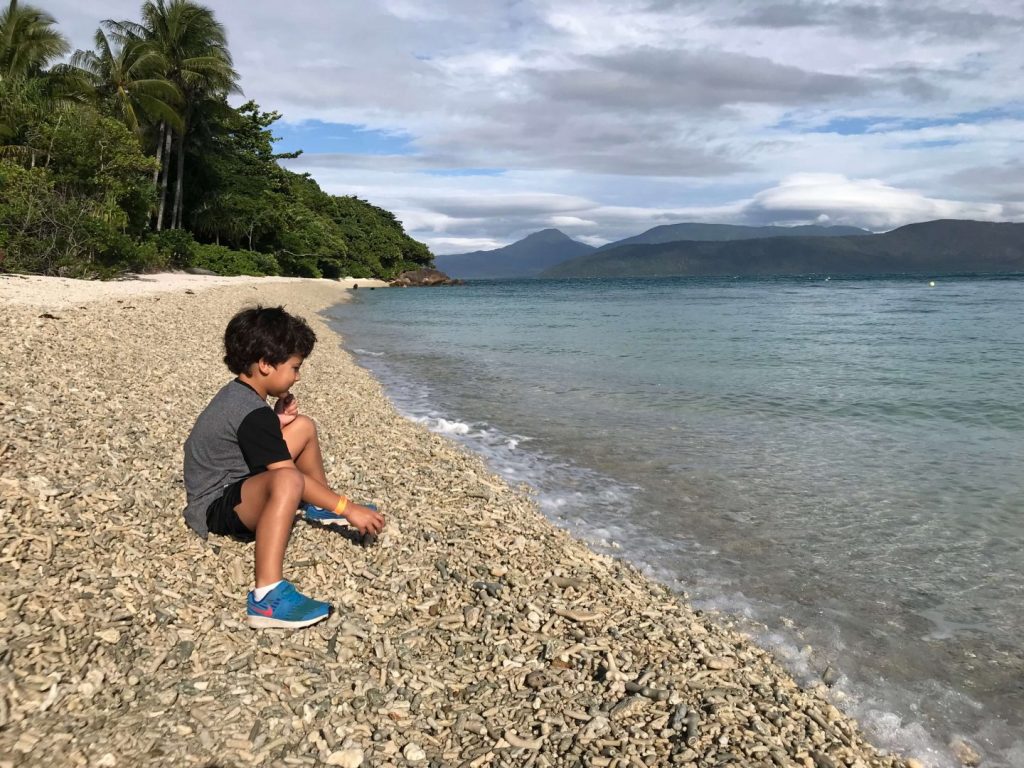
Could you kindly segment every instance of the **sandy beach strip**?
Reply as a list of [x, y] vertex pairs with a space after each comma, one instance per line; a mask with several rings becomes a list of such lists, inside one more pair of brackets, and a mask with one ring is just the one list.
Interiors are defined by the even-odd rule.
[[[51, 309], [58, 309], [98, 301], [136, 298], [161, 293], [206, 290], [213, 287], [260, 285], [283, 282], [288, 283], [310, 282], [304, 278], [284, 277], [238, 277], [195, 275], [182, 272], [171, 272], [146, 275], [128, 275], [121, 279], [103, 282], [19, 274], [0, 274], [0, 306], [34, 306]], [[343, 289], [357, 287], [376, 288], [389, 286], [387, 282], [375, 279], [350, 277], [330, 282]]]
[[[349, 295], [336, 281], [255, 279], [167, 283], [157, 292], [122, 289], [122, 283], [72, 285], [68, 299], [17, 303], [11, 298], [22, 278], [3, 276], [0, 290], [0, 766], [275, 765], [396, 766], [766, 766], [820, 768], [915, 765], [873, 749], [855, 724], [827, 701], [823, 686], [803, 690], [764, 650], [627, 565], [593, 553], [544, 519], [528, 496], [490, 473], [479, 458], [398, 415], [375, 380], [349, 358], [319, 313]], [[229, 376], [221, 361], [220, 338], [231, 314], [255, 302], [283, 305], [310, 320], [320, 339], [296, 390], [300, 410], [318, 421], [329, 479], [341, 491], [379, 504], [390, 522], [376, 546], [361, 547], [345, 534], [296, 523], [285, 571], [302, 591], [336, 606], [330, 620], [302, 632], [252, 631], [244, 626], [245, 593], [251, 586], [252, 546], [213, 536], [206, 543], [185, 528], [181, 446], [197, 414]], [[61, 293], [40, 278], [39, 297]]]

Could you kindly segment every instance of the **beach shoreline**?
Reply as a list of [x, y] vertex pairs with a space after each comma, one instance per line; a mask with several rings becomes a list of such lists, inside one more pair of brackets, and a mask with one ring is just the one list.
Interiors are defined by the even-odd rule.
[[[528, 496], [489, 472], [480, 458], [399, 415], [369, 373], [354, 364], [320, 314], [348, 294], [336, 281], [292, 279], [154, 280], [160, 291], [100, 290], [94, 282], [65, 291], [55, 279], [2, 276], [0, 352], [10, 372], [0, 384], [0, 566], [0, 651], [7, 661], [0, 682], [0, 761], [78, 765], [190, 764], [403, 765], [666, 765], [891, 766], [916, 764], [878, 752], [826, 697], [824, 685], [803, 690], [767, 652], [631, 567], [593, 552], [545, 519]], [[219, 340], [231, 313], [254, 302], [279, 303], [310, 320], [320, 339], [296, 392], [300, 409], [318, 421], [330, 481], [341, 491], [379, 502], [390, 523], [377, 545], [364, 550], [343, 536], [297, 523], [286, 563], [286, 576], [338, 609], [329, 621], [301, 633], [253, 632], [243, 626], [245, 592], [251, 583], [251, 547], [215, 537], [204, 543], [184, 527], [180, 447], [198, 411], [229, 376], [220, 361]], [[15, 299], [11, 284], [33, 280], [32, 301]]]
[[[0, 304], [11, 306], [34, 306], [49, 309], [59, 309], [90, 302], [130, 299], [162, 293], [206, 290], [216, 287], [310, 282], [309, 278], [270, 276], [266, 277], [195, 275], [184, 272], [162, 272], [149, 274], [129, 274], [120, 279], [105, 281], [97, 281], [7, 273], [0, 274]], [[313, 282], [329, 282], [343, 289], [388, 287], [388, 282], [379, 279], [347, 277], [332, 281], [318, 280]]]

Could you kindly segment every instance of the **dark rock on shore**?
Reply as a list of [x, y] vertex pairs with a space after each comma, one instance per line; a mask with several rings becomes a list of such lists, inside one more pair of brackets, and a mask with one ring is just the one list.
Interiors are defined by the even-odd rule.
[[446, 274], [438, 270], [430, 268], [423, 268], [415, 270], [402, 272], [390, 283], [392, 287], [408, 287], [450, 285], [462, 285], [463, 281], [451, 278]]

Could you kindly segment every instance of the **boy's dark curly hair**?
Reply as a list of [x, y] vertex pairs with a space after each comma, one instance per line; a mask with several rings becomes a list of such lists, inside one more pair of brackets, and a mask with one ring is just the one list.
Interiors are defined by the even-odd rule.
[[251, 367], [262, 359], [273, 365], [279, 365], [295, 354], [304, 359], [312, 352], [316, 339], [315, 333], [302, 318], [290, 314], [281, 307], [265, 307], [258, 305], [238, 312], [230, 321], [224, 334], [225, 364], [233, 374], [251, 373]]

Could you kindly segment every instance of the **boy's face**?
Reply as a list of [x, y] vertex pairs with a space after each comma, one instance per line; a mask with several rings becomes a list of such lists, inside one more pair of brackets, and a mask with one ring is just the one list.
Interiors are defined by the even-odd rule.
[[294, 384], [300, 380], [300, 369], [304, 358], [294, 355], [276, 366], [269, 366], [270, 372], [264, 380], [265, 386], [268, 394], [278, 397], [288, 392]]

